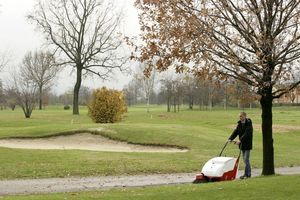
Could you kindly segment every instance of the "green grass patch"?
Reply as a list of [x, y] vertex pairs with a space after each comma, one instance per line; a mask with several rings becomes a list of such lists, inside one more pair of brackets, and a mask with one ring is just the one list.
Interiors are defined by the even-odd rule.
[[[132, 143], [168, 145], [187, 147], [191, 150], [185, 153], [134, 153], [102, 152], [78, 150], [33, 150], [0, 148], [0, 179], [29, 178], [64, 177], [73, 176], [116, 175], [158, 173], [191, 172], [199, 171], [205, 162], [212, 157], [218, 155], [225, 142], [231, 133], [237, 121], [240, 110], [234, 109], [227, 110], [219, 109], [211, 111], [188, 110], [184, 109], [178, 113], [166, 112], [165, 106], [157, 106], [151, 108], [148, 114], [145, 107], [130, 107], [123, 121], [113, 124], [94, 124], [87, 115], [87, 108], [81, 107], [79, 116], [73, 116], [70, 110], [66, 111], [59, 107], [48, 107], [45, 111], [34, 110], [31, 119], [25, 119], [20, 108], [14, 111], [6, 110], [0, 111], [0, 138], [15, 137], [43, 137], [67, 131], [83, 130], [94, 127], [103, 127], [108, 130], [104, 134], [112, 138], [126, 141]], [[299, 154], [300, 130], [296, 129], [290, 132], [284, 133], [274, 132], [275, 162], [276, 167], [289, 166], [300, 166]], [[289, 108], [280, 108], [274, 108], [274, 124], [298, 126], [300, 119], [300, 111], [297, 107]], [[262, 145], [261, 132], [254, 130], [254, 149], [251, 154], [252, 167], [257, 168], [262, 168]], [[260, 124], [261, 109], [246, 110], [254, 124]]]
[[300, 175], [295, 176], [279, 176], [255, 178], [246, 180], [225, 182], [210, 183], [194, 185], [190, 184], [167, 186], [158, 186], [134, 188], [128, 188], [105, 190], [86, 192], [61, 193], [57, 194], [33, 195], [27, 196], [12, 196], [2, 197], [6, 200], [36, 200], [40, 199], [47, 200], [58, 200], [69, 199], [76, 200], [99, 199], [108, 200], [112, 199], [125, 200], [129, 200], [133, 199], [138, 200], [171, 200], [175, 199], [186, 200], [245, 200], [243, 199], [252, 200], [297, 200], [300, 196]]

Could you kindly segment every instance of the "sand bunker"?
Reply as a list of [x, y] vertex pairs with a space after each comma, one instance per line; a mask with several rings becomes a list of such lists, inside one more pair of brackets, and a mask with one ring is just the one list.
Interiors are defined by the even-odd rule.
[[[274, 124], [273, 127], [273, 132], [276, 133], [285, 133], [289, 132], [298, 131], [300, 130], [300, 126], [286, 125], [282, 125]], [[261, 132], [262, 131], [261, 129], [261, 125], [259, 124], [255, 124], [254, 127], [254, 129]]]
[[[300, 126], [287, 125], [283, 125], [273, 124], [273, 133], [286, 133], [295, 131], [299, 131], [300, 130]], [[255, 131], [262, 132], [261, 128], [261, 124], [254, 124], [253, 127]], [[232, 130], [236, 128], [236, 126], [230, 125], [231, 126], [227, 126], [227, 127], [232, 129]]]
[[154, 146], [140, 145], [130, 144], [123, 142], [112, 140], [102, 136], [88, 133], [82, 133], [78, 134], [63, 136], [57, 136], [48, 138], [26, 139], [0, 139], [0, 147], [16, 148], [29, 149], [56, 149], [65, 150], [70, 149], [99, 151], [120, 152], [185, 152], [188, 150], [184, 149], [174, 148], [170, 147]]

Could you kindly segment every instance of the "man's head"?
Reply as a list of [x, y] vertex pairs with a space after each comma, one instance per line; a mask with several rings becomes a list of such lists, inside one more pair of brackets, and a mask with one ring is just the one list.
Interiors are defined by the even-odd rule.
[[247, 115], [245, 112], [240, 112], [240, 113], [239, 117], [241, 122], [245, 122]]

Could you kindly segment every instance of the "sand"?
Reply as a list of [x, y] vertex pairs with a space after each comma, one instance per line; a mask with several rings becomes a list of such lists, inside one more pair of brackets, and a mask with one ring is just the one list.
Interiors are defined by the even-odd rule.
[[120, 152], [164, 152], [168, 153], [173, 152], [186, 152], [186, 149], [182, 149], [169, 147], [157, 146], [141, 145], [129, 144], [129, 143], [112, 140], [102, 136], [88, 133], [81, 133], [77, 134], [64, 136], [55, 136], [47, 138], [27, 139], [0, 139], [0, 147], [14, 148], [27, 149], [44, 149], [51, 150], [49, 149], [58, 150], [86, 150], [97, 151]]
[[[300, 130], [300, 126], [292, 125], [283, 125], [273, 124], [272, 129], [273, 127], [273, 133], [287, 133], [291, 132], [298, 131]], [[260, 132], [260, 133], [262, 132], [261, 128], [261, 124], [253, 124], [253, 126], [254, 130]], [[229, 128], [233, 130], [236, 128], [236, 125], [228, 125], [227, 128]]]

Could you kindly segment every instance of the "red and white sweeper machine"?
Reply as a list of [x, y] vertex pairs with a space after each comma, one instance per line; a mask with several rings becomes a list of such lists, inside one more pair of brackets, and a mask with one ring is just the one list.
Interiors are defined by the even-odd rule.
[[238, 143], [234, 141], [233, 142], [227, 141], [218, 157], [215, 157], [207, 161], [203, 167], [201, 173], [197, 174], [196, 179], [192, 182], [195, 183], [199, 183], [212, 182], [219, 181], [234, 180], [236, 177], [238, 171], [239, 161], [241, 153], [240, 149], [237, 157], [232, 157], [222, 156], [223, 153], [225, 149], [228, 145], [229, 143], [236, 144]]

